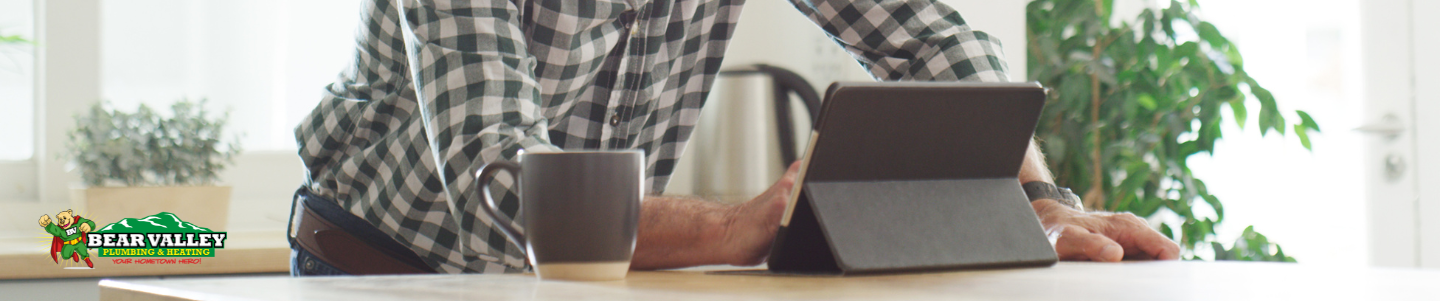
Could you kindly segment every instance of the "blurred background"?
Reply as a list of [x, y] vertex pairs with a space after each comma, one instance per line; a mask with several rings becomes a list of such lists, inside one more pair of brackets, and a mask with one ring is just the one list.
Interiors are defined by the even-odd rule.
[[[1344, 267], [1374, 266], [1440, 268], [1440, 192], [1433, 183], [1440, 183], [1440, 125], [1432, 118], [1440, 115], [1440, 92], [1423, 89], [1440, 83], [1440, 61], [1422, 54], [1440, 51], [1440, 23], [1421, 17], [1440, 12], [1440, 3], [1415, 0], [1356, 1], [1203, 0], [1177, 4], [1164, 1], [1105, 1], [1115, 27], [1136, 26], [1135, 17], [1145, 10], [1165, 10], [1176, 4], [1212, 25], [1242, 54], [1246, 73], [1271, 93], [1286, 126], [1302, 122], [1296, 110], [1306, 112], [1320, 128], [1306, 135], [1310, 148], [1303, 147], [1296, 131], [1261, 133], [1260, 101], [1249, 88], [1237, 100], [1251, 109], [1243, 128], [1229, 107], [1219, 111], [1222, 136], [1211, 149], [1185, 159], [1189, 169], [1223, 204], [1224, 219], [1201, 237], [1205, 243], [1186, 254], [1199, 259], [1216, 259], [1212, 241], [1229, 250], [1251, 225], [1300, 263]], [[44, 234], [34, 230], [35, 215], [50, 214], [71, 206], [70, 189], [81, 184], [79, 173], [63, 154], [75, 117], [100, 100], [110, 101], [115, 109], [132, 110], [142, 103], [162, 109], [183, 98], [206, 98], [211, 112], [230, 112], [227, 131], [236, 134], [243, 150], [220, 176], [220, 183], [233, 187], [226, 225], [231, 232], [277, 233], [283, 230], [291, 194], [305, 176], [294, 153], [293, 127], [319, 100], [320, 92], [352, 59], [360, 0], [277, 1], [97, 0], [82, 1], [0, 0], [0, 95], [0, 194], [0, 239], [2, 243], [30, 244]], [[873, 80], [861, 67], [784, 0], [749, 0], [723, 68], [734, 71], [761, 63], [794, 71], [821, 90], [831, 82]], [[1023, 0], [942, 0], [959, 11], [973, 28], [988, 32], [1002, 41], [1013, 81], [1033, 80], [1028, 61], [1027, 10], [1043, 9]], [[751, 184], [720, 183], [704, 178], [722, 156], [691, 147], [667, 193], [719, 194], [718, 199], [733, 199], [760, 192]], [[764, 93], [722, 77], [711, 99], [763, 102]], [[1186, 216], [1163, 209], [1149, 216], [1154, 226], [1185, 224]], [[709, 106], [701, 128], [722, 129], [743, 121], [713, 117]], [[757, 165], [761, 171], [746, 181], [767, 184], [779, 173], [779, 166]], [[1218, 220], [1216, 211], [1201, 199], [1189, 218]], [[1201, 30], [1180, 30], [1174, 39], [1203, 40]], [[773, 145], [761, 144], [750, 150], [774, 154]], [[1172, 208], [1180, 196], [1164, 197]]]

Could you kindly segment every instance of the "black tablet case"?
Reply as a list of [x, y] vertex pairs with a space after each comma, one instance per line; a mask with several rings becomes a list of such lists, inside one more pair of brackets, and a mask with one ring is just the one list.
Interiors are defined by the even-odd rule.
[[1053, 265], [1058, 259], [1016, 178], [1044, 102], [1044, 90], [1036, 83], [888, 83], [838, 83], [830, 87], [815, 127], [817, 134], [807, 158], [799, 193], [788, 224], [780, 227], [769, 257], [769, 270], [778, 273], [856, 274], [946, 269]]

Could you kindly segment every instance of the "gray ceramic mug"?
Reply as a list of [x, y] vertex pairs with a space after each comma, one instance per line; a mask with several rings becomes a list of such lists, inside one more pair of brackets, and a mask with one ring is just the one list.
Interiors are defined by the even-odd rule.
[[[518, 158], [519, 163], [503, 161], [486, 164], [477, 174], [477, 182], [485, 199], [483, 210], [494, 222], [495, 229], [525, 248], [529, 261], [542, 279], [595, 280], [622, 280], [628, 271], [636, 240], [640, 205], [643, 195], [643, 153], [639, 151], [584, 151], [579, 152], [523, 153]], [[525, 230], [523, 234], [510, 226], [512, 221], [499, 213], [498, 207], [489, 190], [490, 183], [500, 171], [507, 171], [515, 178]]]

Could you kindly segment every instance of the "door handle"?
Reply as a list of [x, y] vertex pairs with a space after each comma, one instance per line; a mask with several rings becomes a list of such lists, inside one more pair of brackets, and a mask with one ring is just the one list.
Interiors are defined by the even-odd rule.
[[1406, 161], [1400, 154], [1392, 153], [1386, 156], [1384, 160], [1385, 174], [1386, 180], [1392, 183], [1397, 182], [1402, 179], [1403, 176], [1406, 169]]
[[1388, 113], [1383, 116], [1379, 122], [1366, 124], [1356, 128], [1354, 130], [1369, 134], [1377, 135], [1389, 139], [1393, 139], [1397, 137], [1406, 130], [1406, 126], [1401, 122], [1397, 116]]
[[[1377, 122], [1363, 125], [1354, 129], [1363, 133], [1375, 135], [1385, 138], [1388, 141], [1393, 141], [1406, 131], [1407, 127], [1396, 115], [1387, 113]], [[1407, 162], [1402, 154], [1394, 152], [1390, 152], [1383, 157], [1383, 162], [1385, 181], [1393, 183], [1402, 179], [1407, 169]]]

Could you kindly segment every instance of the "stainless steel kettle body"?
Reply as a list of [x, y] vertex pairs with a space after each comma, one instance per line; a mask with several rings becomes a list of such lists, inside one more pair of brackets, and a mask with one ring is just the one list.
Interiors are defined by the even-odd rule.
[[[716, 198], [729, 202], [746, 200], [763, 192], [781, 176], [786, 166], [798, 159], [808, 140], [814, 115], [818, 114], [820, 98], [811, 85], [794, 72], [767, 65], [757, 65], [749, 68], [722, 71], [715, 82], [697, 125], [666, 189], [666, 195], [696, 195]], [[796, 103], [789, 101], [792, 93], [800, 97], [801, 110], [795, 109]]]

